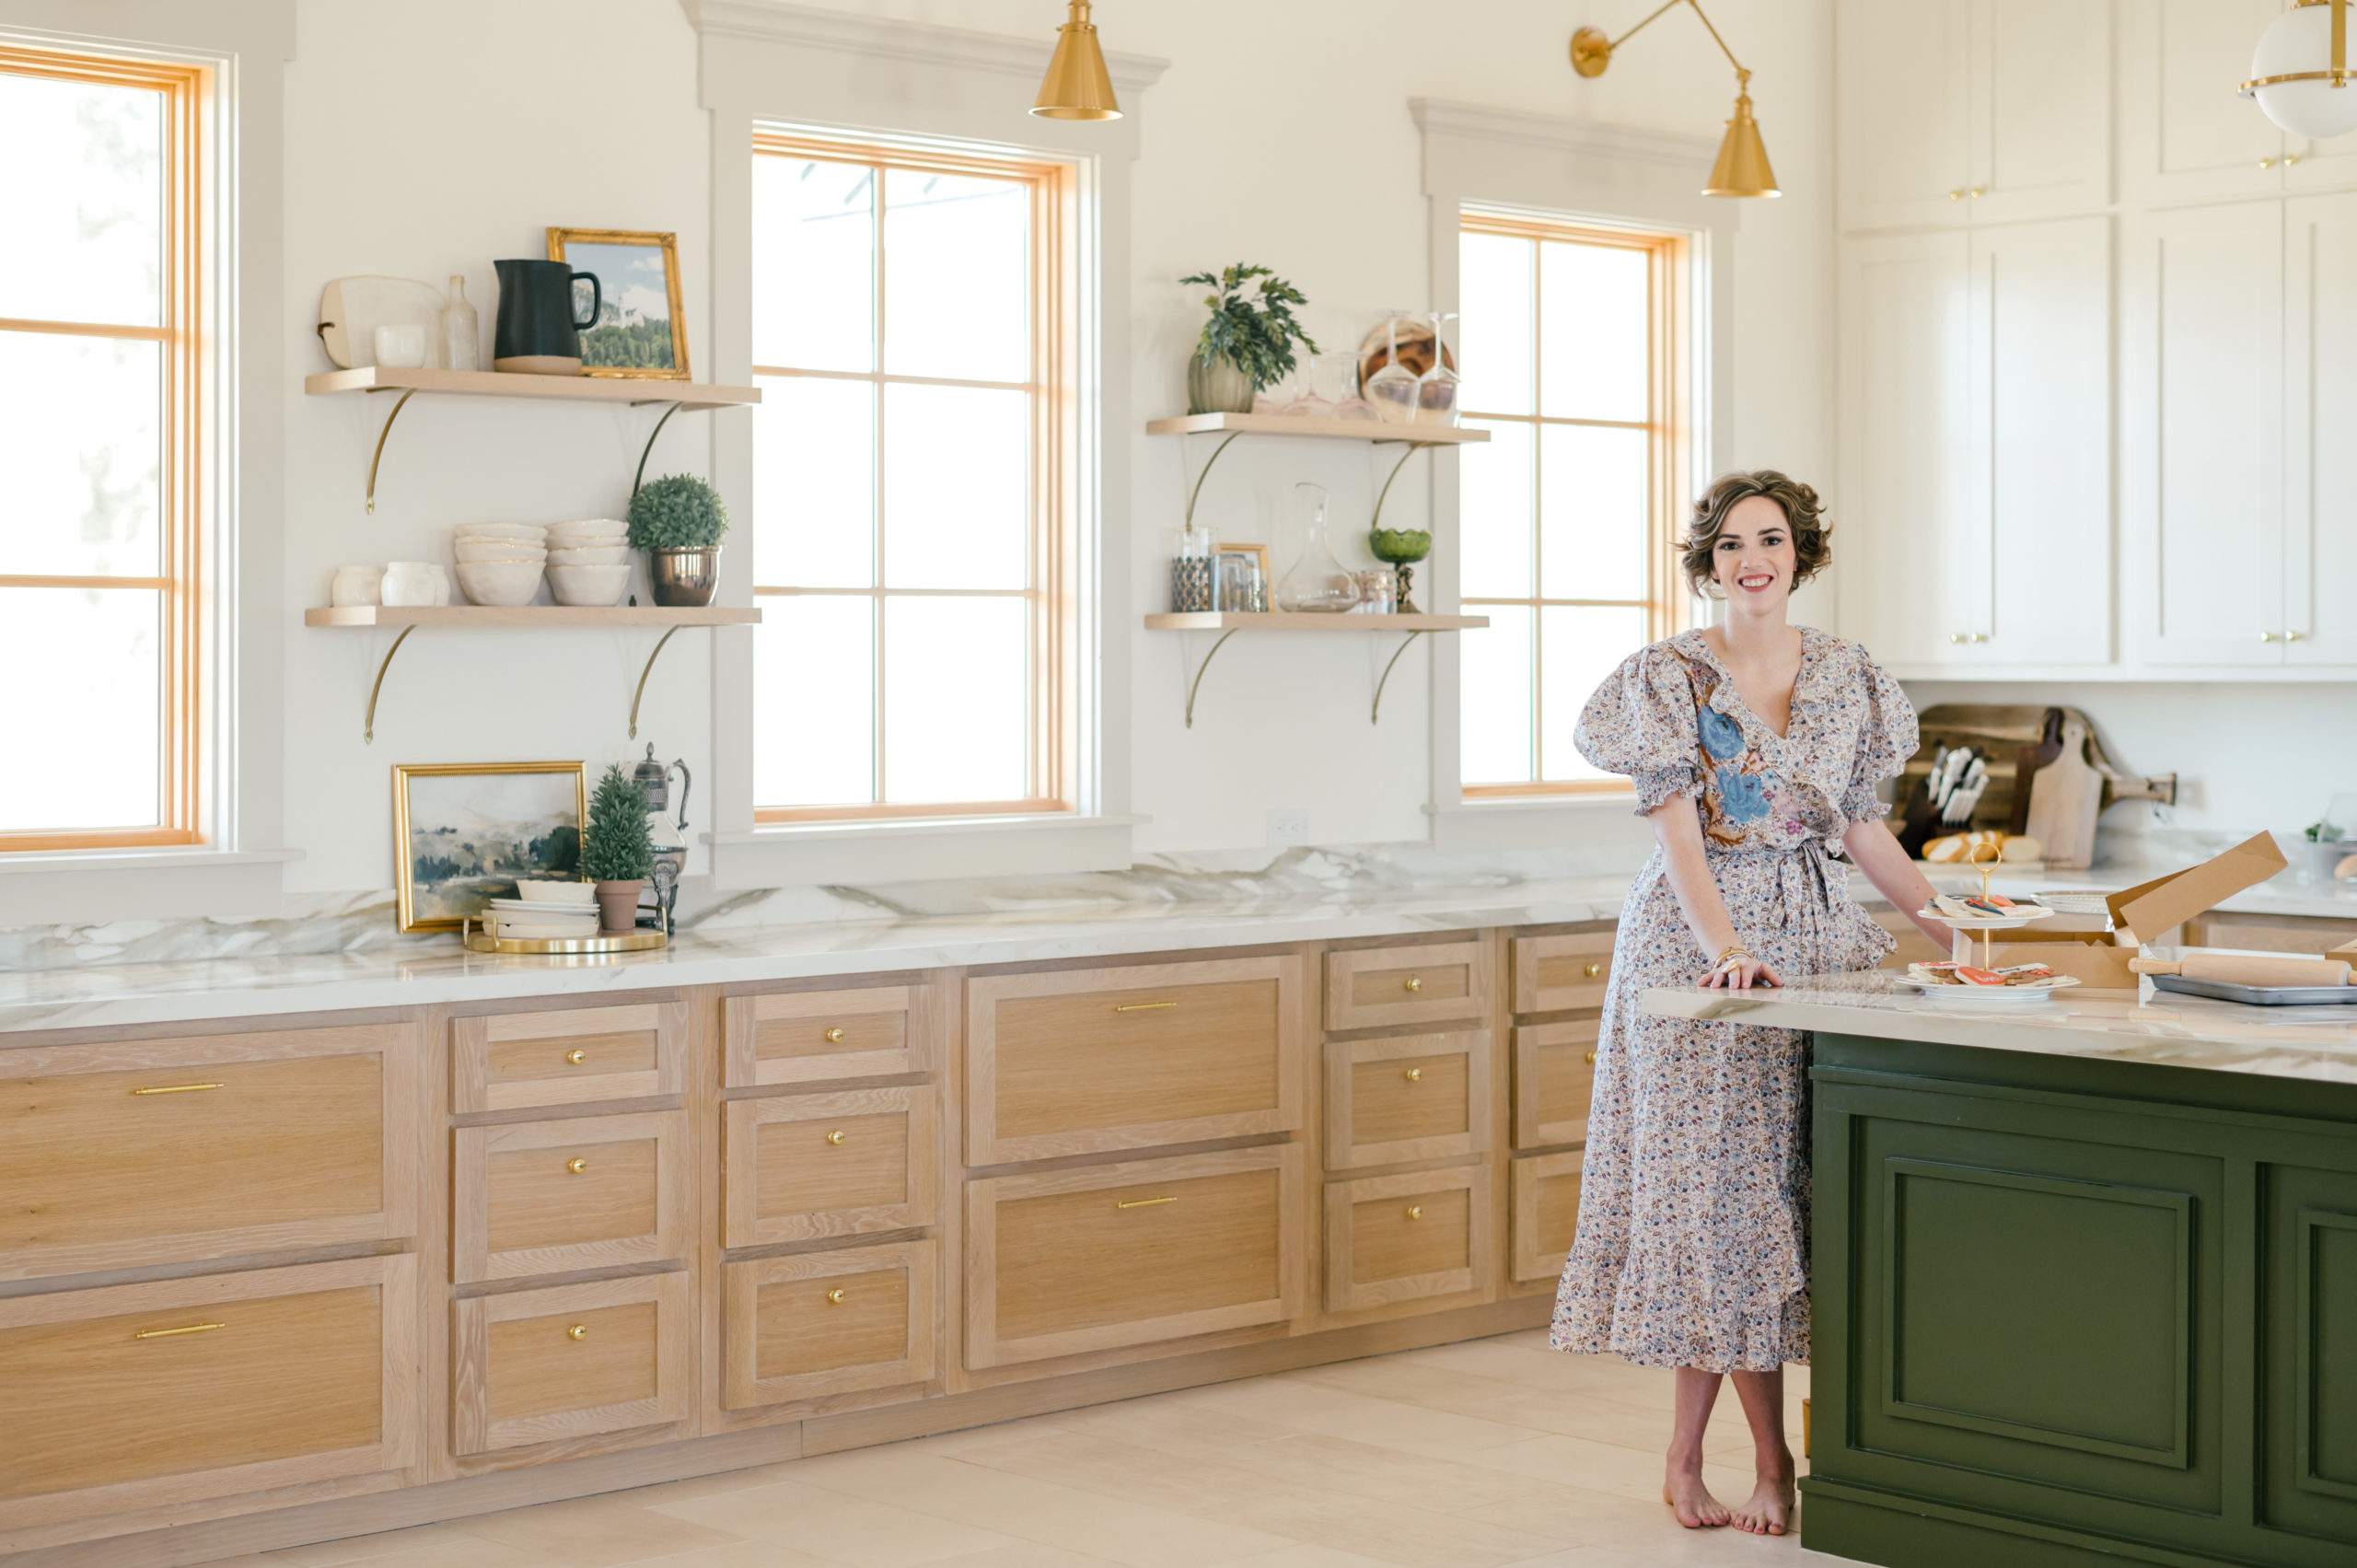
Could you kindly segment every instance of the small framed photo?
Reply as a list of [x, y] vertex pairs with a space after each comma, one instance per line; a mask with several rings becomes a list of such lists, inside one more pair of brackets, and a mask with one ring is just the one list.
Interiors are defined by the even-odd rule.
[[675, 234], [552, 227], [547, 230], [549, 259], [567, 262], [576, 271], [598, 278], [600, 304], [597, 323], [580, 333], [584, 375], [608, 377], [690, 379], [689, 355]]
[[586, 806], [584, 768], [580, 761], [483, 764], [398, 765], [393, 770], [399, 930], [405, 932], [456, 930], [467, 917], [481, 919], [488, 898], [515, 896], [517, 877], [572, 877], [578, 863]]
[[1255, 543], [1223, 543], [1214, 552], [1214, 609], [1222, 611], [1267, 612], [1270, 592], [1267, 546]]

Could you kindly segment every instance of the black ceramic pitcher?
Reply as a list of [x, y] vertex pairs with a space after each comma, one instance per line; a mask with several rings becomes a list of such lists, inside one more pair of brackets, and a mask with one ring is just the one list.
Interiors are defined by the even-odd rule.
[[[494, 261], [499, 285], [493, 368], [497, 371], [575, 375], [581, 369], [578, 332], [597, 324], [603, 298], [596, 275], [574, 271], [565, 261], [521, 259]], [[586, 280], [592, 287], [586, 319], [575, 319], [574, 283]]]

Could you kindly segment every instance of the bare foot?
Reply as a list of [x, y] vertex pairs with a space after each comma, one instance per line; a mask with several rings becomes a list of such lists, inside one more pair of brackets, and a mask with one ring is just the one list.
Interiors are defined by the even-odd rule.
[[1736, 1527], [1747, 1533], [1772, 1536], [1786, 1535], [1796, 1501], [1793, 1472], [1788, 1462], [1780, 1474], [1761, 1476], [1751, 1497], [1732, 1511], [1731, 1521]]
[[1730, 1522], [1730, 1512], [1709, 1492], [1699, 1473], [1672, 1470], [1666, 1478], [1663, 1497], [1664, 1503], [1672, 1507], [1680, 1525], [1688, 1529], [1724, 1527]]

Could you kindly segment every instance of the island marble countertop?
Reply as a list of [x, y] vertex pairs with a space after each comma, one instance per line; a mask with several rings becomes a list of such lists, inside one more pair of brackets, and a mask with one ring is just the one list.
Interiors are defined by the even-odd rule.
[[1905, 988], [1887, 970], [1800, 978], [1784, 988], [1736, 992], [1661, 988], [1645, 991], [1642, 1004], [1648, 1014], [2032, 1053], [2073, 1056], [2357, 1085], [2357, 1005], [2283, 1007], [2249, 1005], [2156, 991], [2147, 980], [2136, 993], [2080, 987], [2059, 992], [2050, 1004], [2002, 1013], [1961, 1011]]

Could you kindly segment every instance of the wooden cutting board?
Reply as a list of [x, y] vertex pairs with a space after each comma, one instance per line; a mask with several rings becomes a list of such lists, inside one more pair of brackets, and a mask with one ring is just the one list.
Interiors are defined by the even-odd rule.
[[2087, 726], [2074, 715], [2064, 720], [2060, 756], [2031, 777], [2029, 807], [2025, 830], [2042, 844], [2047, 865], [2060, 868], [2084, 867], [2091, 865], [2096, 822], [2102, 804], [2105, 778], [2087, 761]]

